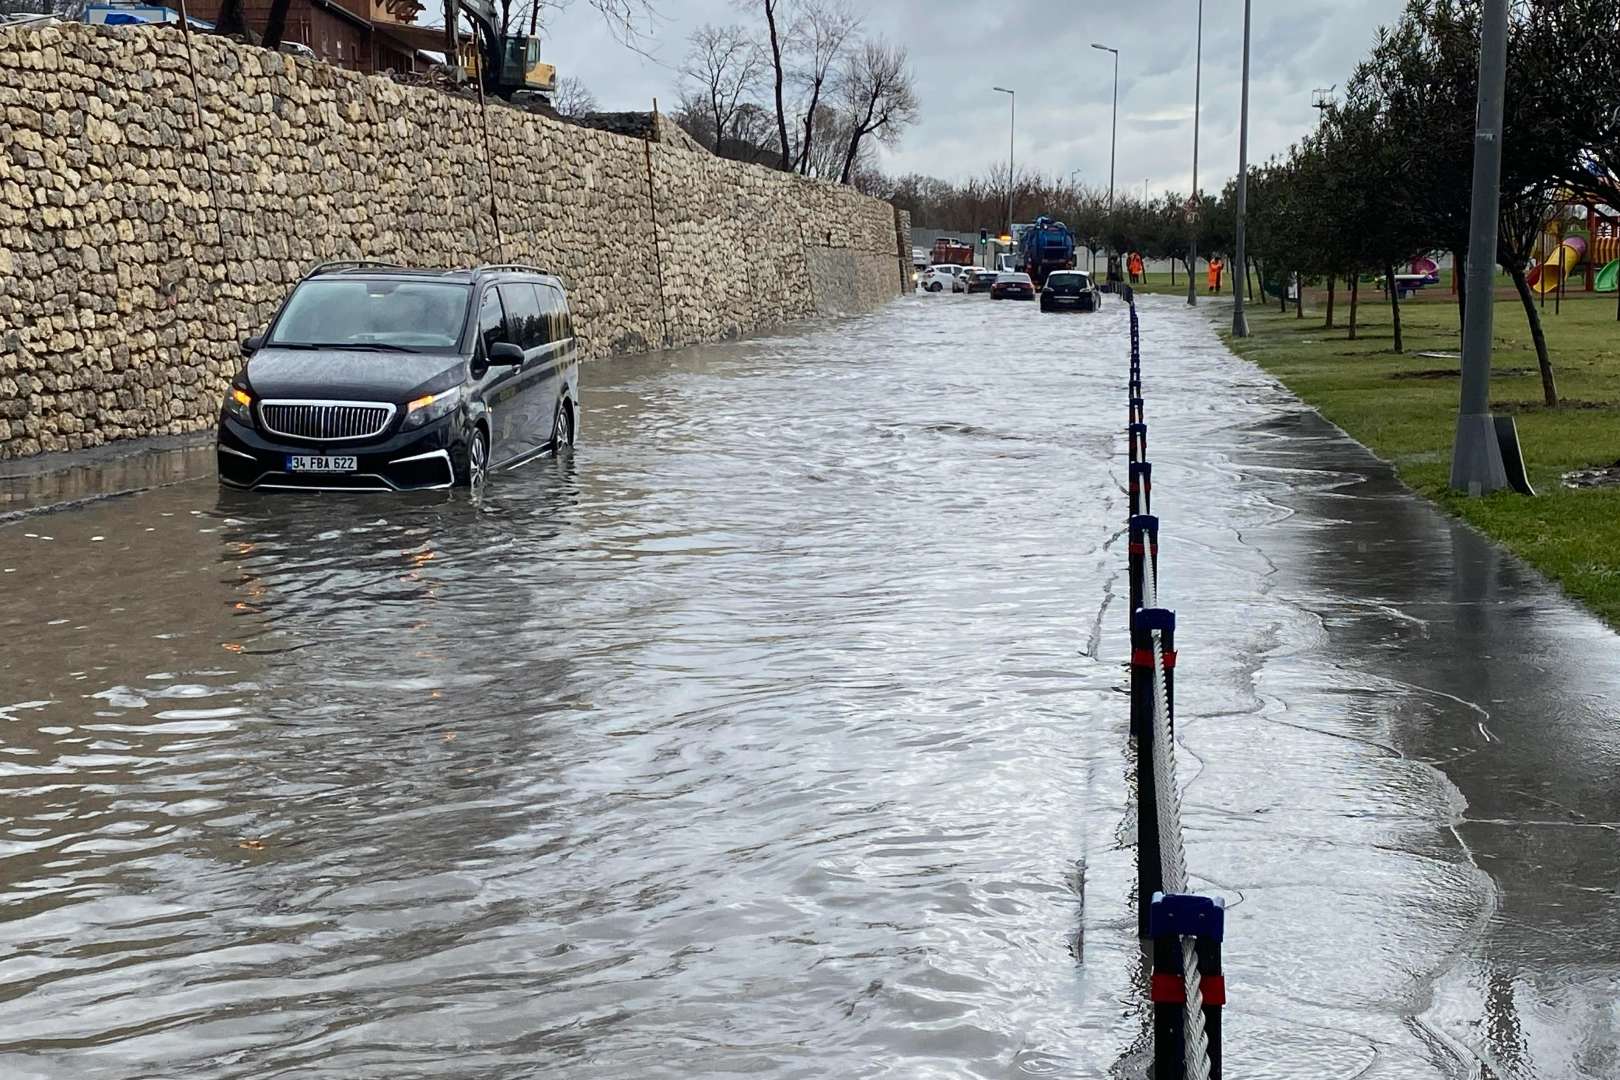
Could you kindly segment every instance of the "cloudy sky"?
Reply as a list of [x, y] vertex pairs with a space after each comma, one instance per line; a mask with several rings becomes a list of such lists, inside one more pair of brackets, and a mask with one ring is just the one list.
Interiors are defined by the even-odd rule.
[[[1120, 49], [1117, 187], [1187, 188], [1190, 177], [1197, 0], [1138, 0], [1112, 4], [1088, 0], [855, 0], [865, 11], [865, 28], [909, 49], [922, 107], [921, 120], [881, 162], [889, 173], [919, 172], [959, 180], [981, 172], [1007, 155], [1008, 98], [991, 90], [997, 84], [1017, 90], [1017, 162], [1103, 186], [1108, 180], [1112, 57], [1089, 47], [1095, 41]], [[1282, 151], [1314, 122], [1311, 89], [1340, 83], [1373, 42], [1377, 28], [1397, 15], [1402, 0], [1255, 0], [1253, 18], [1250, 157], [1254, 161]], [[551, 24], [543, 54], [562, 74], [580, 77], [606, 109], [647, 109], [655, 96], [666, 109], [674, 103], [680, 63], [694, 27], [759, 19], [757, 2], [743, 7], [728, 0], [654, 0], [661, 17], [644, 42], [645, 56], [617, 44], [587, 0], [574, 0]], [[1236, 172], [1243, 0], [1205, 0], [1201, 185], [1213, 191]]]

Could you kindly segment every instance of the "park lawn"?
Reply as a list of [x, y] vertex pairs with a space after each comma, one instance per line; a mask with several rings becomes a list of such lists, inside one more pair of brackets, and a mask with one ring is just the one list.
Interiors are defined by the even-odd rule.
[[1562, 405], [1546, 409], [1527, 321], [1518, 300], [1497, 300], [1491, 393], [1493, 412], [1514, 412], [1534, 499], [1504, 492], [1473, 500], [1446, 489], [1459, 393], [1457, 307], [1448, 297], [1402, 304], [1405, 355], [1393, 354], [1389, 303], [1374, 294], [1373, 302], [1360, 305], [1357, 341], [1347, 341], [1343, 296], [1335, 309], [1336, 329], [1322, 328], [1322, 308], [1307, 306], [1304, 320], [1271, 306], [1250, 309], [1251, 337], [1227, 344], [1284, 382], [1295, 394], [1393, 466], [1406, 484], [1505, 544], [1615, 626], [1620, 626], [1620, 488], [1576, 490], [1563, 485], [1562, 476], [1573, 468], [1620, 463], [1620, 331], [1614, 295], [1564, 300], [1557, 315], [1549, 298], [1542, 318]]

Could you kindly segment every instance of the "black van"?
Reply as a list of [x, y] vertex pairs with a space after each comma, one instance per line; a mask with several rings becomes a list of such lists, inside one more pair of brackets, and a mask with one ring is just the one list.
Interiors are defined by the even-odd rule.
[[491, 469], [511, 467], [544, 453], [564, 454], [573, 446], [578, 428], [578, 357], [566, 294], [558, 276], [520, 264], [487, 265], [468, 270], [410, 269], [377, 262], [322, 263], [297, 284], [263, 335], [248, 338], [241, 347], [248, 359], [225, 395], [216, 448], [221, 482], [239, 488], [394, 490], [480, 486]]

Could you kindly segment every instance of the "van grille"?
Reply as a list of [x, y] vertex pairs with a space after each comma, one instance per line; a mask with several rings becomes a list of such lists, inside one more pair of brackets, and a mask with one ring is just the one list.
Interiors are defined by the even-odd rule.
[[391, 403], [335, 402], [264, 401], [260, 407], [260, 418], [266, 430], [275, 435], [317, 441], [339, 441], [369, 438], [380, 434], [386, 429], [396, 409]]

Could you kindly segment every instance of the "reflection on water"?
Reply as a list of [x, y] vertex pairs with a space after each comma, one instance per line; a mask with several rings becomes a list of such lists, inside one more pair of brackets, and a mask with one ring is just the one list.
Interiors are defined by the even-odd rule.
[[[834, 327], [588, 367], [579, 452], [498, 477], [486, 498], [220, 494], [210, 481], [185, 483], [1, 528], [0, 830], [0, 1076], [13, 1077], [977, 1077], [1140, 1075], [1144, 1007], [1125, 805], [1120, 457], [1125, 343], [1123, 311], [1066, 319], [977, 298], [920, 297]], [[1555, 977], [1481, 931], [1512, 899], [1498, 896], [1486, 842], [1452, 826], [1476, 796], [1419, 737], [1479, 738], [1450, 687], [1402, 676], [1404, 654], [1462, 640], [1461, 632], [1321, 560], [1356, 528], [1342, 439], [1287, 428], [1298, 416], [1271, 384], [1223, 353], [1197, 317], [1152, 301], [1144, 316], [1167, 591], [1183, 614], [1181, 718], [1193, 876], [1231, 901], [1229, 1076], [1464, 1076], [1460, 1061], [1489, 1056], [1501, 1075], [1579, 1075], [1536, 1064], [1570, 1042], [1523, 1005]], [[1443, 536], [1422, 516], [1375, 527], [1379, 537]], [[1587, 1015], [1587, 1057], [1614, 1044]]]

